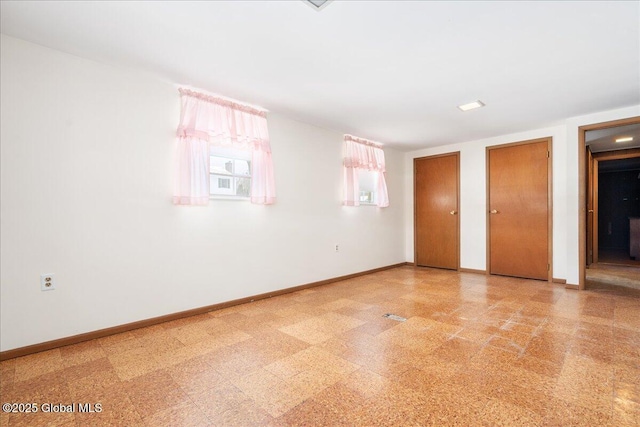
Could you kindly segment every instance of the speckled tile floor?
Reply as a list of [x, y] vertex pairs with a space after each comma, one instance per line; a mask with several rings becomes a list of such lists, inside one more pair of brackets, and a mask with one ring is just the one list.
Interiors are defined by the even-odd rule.
[[[37, 425], [210, 426], [361, 426], [638, 426], [640, 422], [640, 299], [637, 294], [581, 292], [537, 281], [409, 267], [399, 268], [62, 348], [1, 362], [1, 402], [37, 403], [39, 410], [36, 414], [1, 414], [1, 426]], [[101, 412], [81, 412], [78, 404], [101, 404]], [[60, 405], [75, 404], [73, 412], [42, 412]], [[407, 318], [403, 323], [382, 316], [388, 312]]]

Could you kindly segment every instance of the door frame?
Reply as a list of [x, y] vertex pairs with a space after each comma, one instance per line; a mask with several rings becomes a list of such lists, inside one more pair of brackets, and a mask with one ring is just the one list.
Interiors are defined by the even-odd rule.
[[489, 157], [489, 153], [491, 150], [535, 143], [547, 142], [548, 157], [547, 168], [547, 201], [548, 219], [547, 226], [548, 240], [547, 257], [548, 267], [547, 282], [553, 282], [553, 191], [552, 173], [553, 169], [552, 165], [553, 157], [553, 137], [547, 137], [509, 143], [485, 147], [486, 195], [486, 207], [485, 211], [486, 219], [486, 274], [491, 276], [491, 256], [490, 211], [489, 207], [490, 199], [490, 185], [489, 174], [490, 170]]
[[[588, 182], [592, 182], [593, 201], [592, 232], [591, 247], [587, 246], [587, 251], [591, 250], [593, 255], [592, 263], [598, 263], [599, 259], [599, 242], [598, 234], [599, 230], [598, 226], [599, 214], [598, 206], [599, 200], [599, 162], [603, 161], [624, 159], [640, 157], [640, 148], [627, 149], [603, 152], [592, 153], [592, 164], [587, 173], [592, 175], [587, 177]], [[586, 244], [589, 245], [589, 238]], [[587, 256], [587, 266], [589, 260]], [[587, 232], [587, 238], [589, 237]]]
[[[586, 282], [587, 242], [587, 218], [587, 183], [589, 178], [588, 173], [592, 168], [586, 168], [586, 131], [605, 129], [633, 124], [640, 124], [640, 116], [635, 116], [627, 118], [581, 126], [578, 129], [578, 148], [579, 202], [579, 212], [578, 223], [579, 231], [578, 235], [579, 241], [579, 277], [578, 290], [584, 290]], [[594, 206], [595, 212], [598, 206]], [[609, 160], [614, 160], [610, 157]]]
[[456, 179], [457, 183], [456, 190], [456, 202], [457, 208], [456, 223], [457, 245], [457, 262], [456, 271], [460, 271], [460, 256], [461, 252], [460, 235], [460, 215], [461, 217], [460, 208], [460, 151], [456, 151], [454, 152], [449, 152], [435, 155], [416, 157], [413, 160], [413, 200], [414, 210], [413, 214], [414, 220], [414, 267], [418, 267], [417, 260], [418, 260], [417, 251], [417, 209], [416, 196], [417, 198], [416, 189], [416, 162], [420, 160], [451, 156], [455, 156], [457, 165], [457, 174]]
[[586, 229], [587, 249], [585, 262], [587, 266], [598, 261], [598, 255], [597, 250], [593, 252], [593, 247], [598, 248], [598, 224], [595, 220], [597, 203], [598, 173], [594, 173], [594, 169], [597, 165], [593, 158], [593, 154], [587, 145], [585, 148], [587, 178], [586, 181], [586, 205], [587, 213], [585, 218], [586, 222]]

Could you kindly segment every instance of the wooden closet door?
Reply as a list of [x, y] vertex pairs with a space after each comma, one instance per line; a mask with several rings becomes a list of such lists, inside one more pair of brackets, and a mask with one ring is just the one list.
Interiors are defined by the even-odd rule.
[[549, 279], [550, 257], [550, 194], [549, 187], [550, 165], [550, 139], [487, 149], [488, 161], [488, 195], [489, 273], [494, 274], [545, 280]]
[[459, 217], [458, 212], [459, 170], [459, 152], [445, 155], [414, 159], [415, 219], [415, 253], [416, 265], [450, 269], [459, 269]]

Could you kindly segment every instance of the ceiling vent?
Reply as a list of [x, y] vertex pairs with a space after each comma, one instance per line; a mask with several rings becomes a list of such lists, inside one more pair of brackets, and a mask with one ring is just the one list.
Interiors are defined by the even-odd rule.
[[319, 11], [326, 7], [332, 0], [302, 0], [303, 2], [307, 4], [314, 9], [314, 10]]

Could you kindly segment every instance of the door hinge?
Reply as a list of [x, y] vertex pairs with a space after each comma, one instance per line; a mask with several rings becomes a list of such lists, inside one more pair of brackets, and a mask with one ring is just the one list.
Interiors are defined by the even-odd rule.
[[547, 267], [547, 271], [550, 271], [550, 265], [548, 262]]
[[550, 151], [547, 151], [547, 158], [550, 158]]

